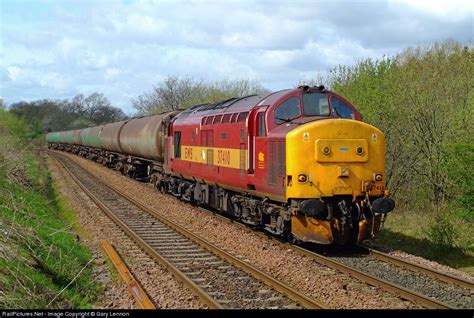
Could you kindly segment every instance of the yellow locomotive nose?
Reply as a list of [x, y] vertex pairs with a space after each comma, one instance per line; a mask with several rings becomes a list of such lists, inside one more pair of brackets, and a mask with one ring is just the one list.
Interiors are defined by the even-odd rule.
[[301, 182], [288, 184], [287, 191], [287, 199], [302, 198], [319, 198], [337, 195], [348, 195], [361, 196], [365, 195], [364, 182], [370, 182], [372, 195], [383, 195], [383, 183], [385, 138], [382, 132], [373, 126], [359, 121], [344, 119], [328, 119], [311, 122], [300, 126], [289, 132], [286, 138], [287, 151], [286, 158], [288, 179], [296, 178], [300, 175], [308, 175], [310, 182], [306, 183]]
[[[297, 179], [299, 182], [287, 182], [286, 197], [295, 211], [292, 221], [292, 234], [302, 240], [326, 244], [337, 242], [343, 245], [351, 236], [360, 241], [380, 228], [371, 225], [380, 225], [381, 217], [376, 218], [374, 213], [385, 213], [393, 207], [389, 199], [379, 200], [376, 205], [377, 210], [366, 220], [360, 217], [371, 204], [364, 206], [363, 201], [373, 202], [384, 195], [384, 185], [383, 180], [385, 160], [385, 138], [380, 130], [366, 123], [345, 119], [324, 119], [301, 125], [288, 133], [286, 139], [287, 151], [286, 155], [287, 173], [287, 180]], [[307, 180], [302, 176], [308, 176]]]

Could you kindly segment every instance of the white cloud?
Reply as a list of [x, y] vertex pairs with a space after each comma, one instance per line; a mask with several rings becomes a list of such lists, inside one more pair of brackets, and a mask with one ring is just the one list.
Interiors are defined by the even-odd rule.
[[7, 67], [8, 77], [11, 81], [16, 81], [20, 75], [21, 73], [21, 69], [19, 67], [13, 66], [9, 66], [11, 67]]
[[434, 16], [434, 17], [453, 22], [462, 20], [466, 18], [473, 18], [474, 10], [474, 2], [471, 0], [452, 0], [448, 1], [444, 0], [399, 0], [393, 4], [399, 5], [414, 9], [421, 14], [428, 16]]
[[65, 37], [61, 39], [61, 40], [58, 44], [59, 47], [62, 52], [64, 59], [67, 59], [71, 51], [80, 48], [83, 42], [83, 41], [67, 37]]
[[298, 80], [319, 71], [323, 73], [339, 64], [351, 64], [362, 58], [394, 54], [409, 46], [452, 38], [461, 41], [472, 41], [473, 5], [467, 1], [450, 2], [435, 1], [423, 2], [408, 0], [393, 2], [366, 1], [362, 2], [234, 1], [226, 2], [202, 1], [147, 1], [143, 0], [128, 2], [107, 0], [101, 1], [44, 2], [38, 15], [26, 6], [13, 10], [2, 10], [3, 27], [0, 66], [2, 70], [3, 94], [9, 104], [21, 98], [64, 98], [69, 94], [103, 92], [117, 105], [130, 110], [130, 98], [149, 90], [168, 75], [192, 76], [211, 81], [227, 78], [248, 78], [257, 80], [270, 89], [280, 89], [293, 86]]

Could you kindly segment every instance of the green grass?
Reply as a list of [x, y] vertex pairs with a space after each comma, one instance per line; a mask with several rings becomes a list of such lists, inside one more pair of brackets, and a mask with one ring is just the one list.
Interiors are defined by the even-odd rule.
[[396, 211], [390, 213], [383, 229], [376, 238], [375, 242], [441, 263], [474, 275], [474, 247], [472, 241], [474, 238], [474, 227], [471, 220], [462, 218], [453, 217], [453, 224], [455, 231], [454, 235], [455, 239], [453, 246], [448, 246], [440, 244], [436, 241], [430, 233], [435, 223], [435, 217], [433, 212], [419, 211], [420, 212]]
[[4, 111], [0, 111], [0, 308], [92, 308], [99, 300], [103, 288], [94, 279], [92, 272], [95, 263], [89, 250], [79, 241], [72, 225], [75, 221], [73, 213], [62, 199], [57, 197], [44, 162], [32, 151], [31, 140], [27, 126], [22, 122]]

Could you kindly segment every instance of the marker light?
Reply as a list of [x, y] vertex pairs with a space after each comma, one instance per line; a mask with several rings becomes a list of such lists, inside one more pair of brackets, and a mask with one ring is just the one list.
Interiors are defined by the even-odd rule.
[[358, 146], [357, 148], [356, 146], [356, 152], [358, 155], [362, 155], [364, 152], [364, 150], [362, 146]]
[[377, 174], [378, 173], [374, 174], [374, 181], [382, 181], [383, 177], [382, 178], [382, 174], [379, 173]]
[[331, 150], [329, 146], [325, 145], [322, 149], [323, 154], [328, 155], [330, 154]]
[[339, 177], [348, 177], [349, 175], [349, 167], [347, 166], [339, 166]]
[[298, 177], [298, 182], [303, 183], [305, 183], [307, 180], [307, 176], [304, 174], [299, 174]]

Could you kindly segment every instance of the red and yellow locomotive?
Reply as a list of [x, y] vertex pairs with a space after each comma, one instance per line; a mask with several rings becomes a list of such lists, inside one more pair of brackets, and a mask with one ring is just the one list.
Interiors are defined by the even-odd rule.
[[384, 134], [376, 128], [361, 121], [361, 115], [348, 101], [323, 87], [302, 86], [297, 89], [282, 90], [263, 96], [256, 95], [231, 99], [212, 104], [198, 105], [184, 111], [134, 119], [127, 121], [105, 125], [98, 136], [104, 146], [98, 147], [57, 142], [57, 138], [52, 135], [48, 136], [49, 145], [87, 154], [98, 161], [120, 170], [129, 175], [150, 180], [160, 190], [185, 200], [211, 207], [243, 222], [298, 241], [326, 244], [344, 244], [370, 238], [380, 230], [387, 213], [393, 210], [394, 204], [384, 186]]

